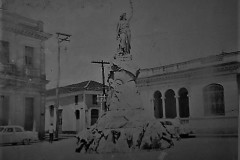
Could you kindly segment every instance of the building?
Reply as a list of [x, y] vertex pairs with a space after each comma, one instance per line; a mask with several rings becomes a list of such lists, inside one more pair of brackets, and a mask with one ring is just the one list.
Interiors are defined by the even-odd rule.
[[51, 35], [43, 31], [43, 22], [27, 18], [14, 13], [11, 13], [0, 8], [0, 17], [1, 21], [0, 25], [1, 29], [0, 44], [0, 125], [9, 125], [9, 124], [22, 126], [27, 130], [34, 130], [39, 132], [40, 138], [44, 133], [44, 121], [45, 91], [45, 86], [47, 82], [45, 72], [44, 42], [51, 37]]
[[[100, 114], [101, 110], [101, 103], [98, 102], [98, 96], [102, 95], [102, 84], [94, 81], [86, 81], [79, 83], [70, 85], [59, 88], [59, 110], [58, 108], [59, 116], [59, 132], [66, 133], [75, 133], [80, 131], [94, 124], [97, 120]], [[46, 95], [47, 95], [46, 99], [45, 114], [45, 131], [48, 131], [50, 124], [53, 124], [56, 128], [56, 108], [54, 107], [56, 100], [56, 88], [47, 90]]]
[[238, 129], [238, 114], [239, 106], [240, 84], [240, 52], [233, 52], [231, 53], [226, 53], [195, 59], [189, 61], [153, 68], [142, 69], [137, 84], [142, 95], [143, 101], [149, 113], [159, 119], [179, 119], [181, 123], [187, 123], [197, 133], [237, 133]]

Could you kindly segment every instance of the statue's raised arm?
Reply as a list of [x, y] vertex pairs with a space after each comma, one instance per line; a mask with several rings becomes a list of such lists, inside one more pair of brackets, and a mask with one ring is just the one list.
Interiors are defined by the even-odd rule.
[[130, 15], [128, 19], [128, 22], [130, 22], [133, 16], [133, 5], [132, 0], [129, 0], [130, 4], [130, 8], [131, 10]]

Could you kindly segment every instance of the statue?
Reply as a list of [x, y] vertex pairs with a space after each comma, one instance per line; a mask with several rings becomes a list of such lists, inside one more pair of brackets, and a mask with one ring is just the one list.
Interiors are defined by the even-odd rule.
[[[81, 133], [85, 133], [86, 129], [77, 135], [78, 140], [82, 139], [76, 148], [76, 152], [80, 152], [83, 146], [85, 146], [86, 152], [104, 153], [138, 151], [141, 150], [158, 149], [163, 150], [173, 146], [173, 142], [170, 134], [162, 124], [144, 109], [150, 106], [144, 106], [141, 100], [141, 96], [136, 85], [136, 81], [140, 73], [140, 70], [138, 66], [134, 64], [130, 53], [131, 45], [130, 46], [131, 38], [131, 32], [129, 27], [129, 23], [133, 14], [127, 19], [124, 12], [120, 17], [117, 29], [117, 39], [119, 43], [117, 55], [115, 54], [111, 63], [110, 64], [111, 68], [108, 77], [109, 89], [107, 95], [107, 111], [100, 116], [90, 131], [90, 138]], [[132, 12], [133, 13], [132, 4], [131, 0], [130, 1]]]
[[117, 40], [119, 40], [118, 51], [119, 54], [121, 55], [130, 54], [131, 44], [131, 37], [130, 22], [132, 18], [133, 14], [133, 8], [132, 1], [130, 0], [131, 10], [131, 14], [127, 20], [127, 15], [128, 14], [124, 13], [120, 16], [120, 21], [118, 22], [117, 29]]

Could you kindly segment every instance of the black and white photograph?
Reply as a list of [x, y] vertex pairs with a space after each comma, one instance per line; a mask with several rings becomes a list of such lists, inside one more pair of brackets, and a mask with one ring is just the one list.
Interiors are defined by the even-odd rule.
[[239, 160], [240, 146], [239, 134], [240, 130], [239, 106], [240, 102], [240, 0], [234, 0], [0, 0], [0, 160]]

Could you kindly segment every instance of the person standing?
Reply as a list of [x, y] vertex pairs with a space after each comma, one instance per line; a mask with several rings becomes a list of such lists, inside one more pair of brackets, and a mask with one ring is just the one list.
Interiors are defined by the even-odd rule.
[[54, 134], [53, 136], [54, 132], [54, 128], [52, 122], [49, 129], [49, 143], [52, 143], [53, 142]]

